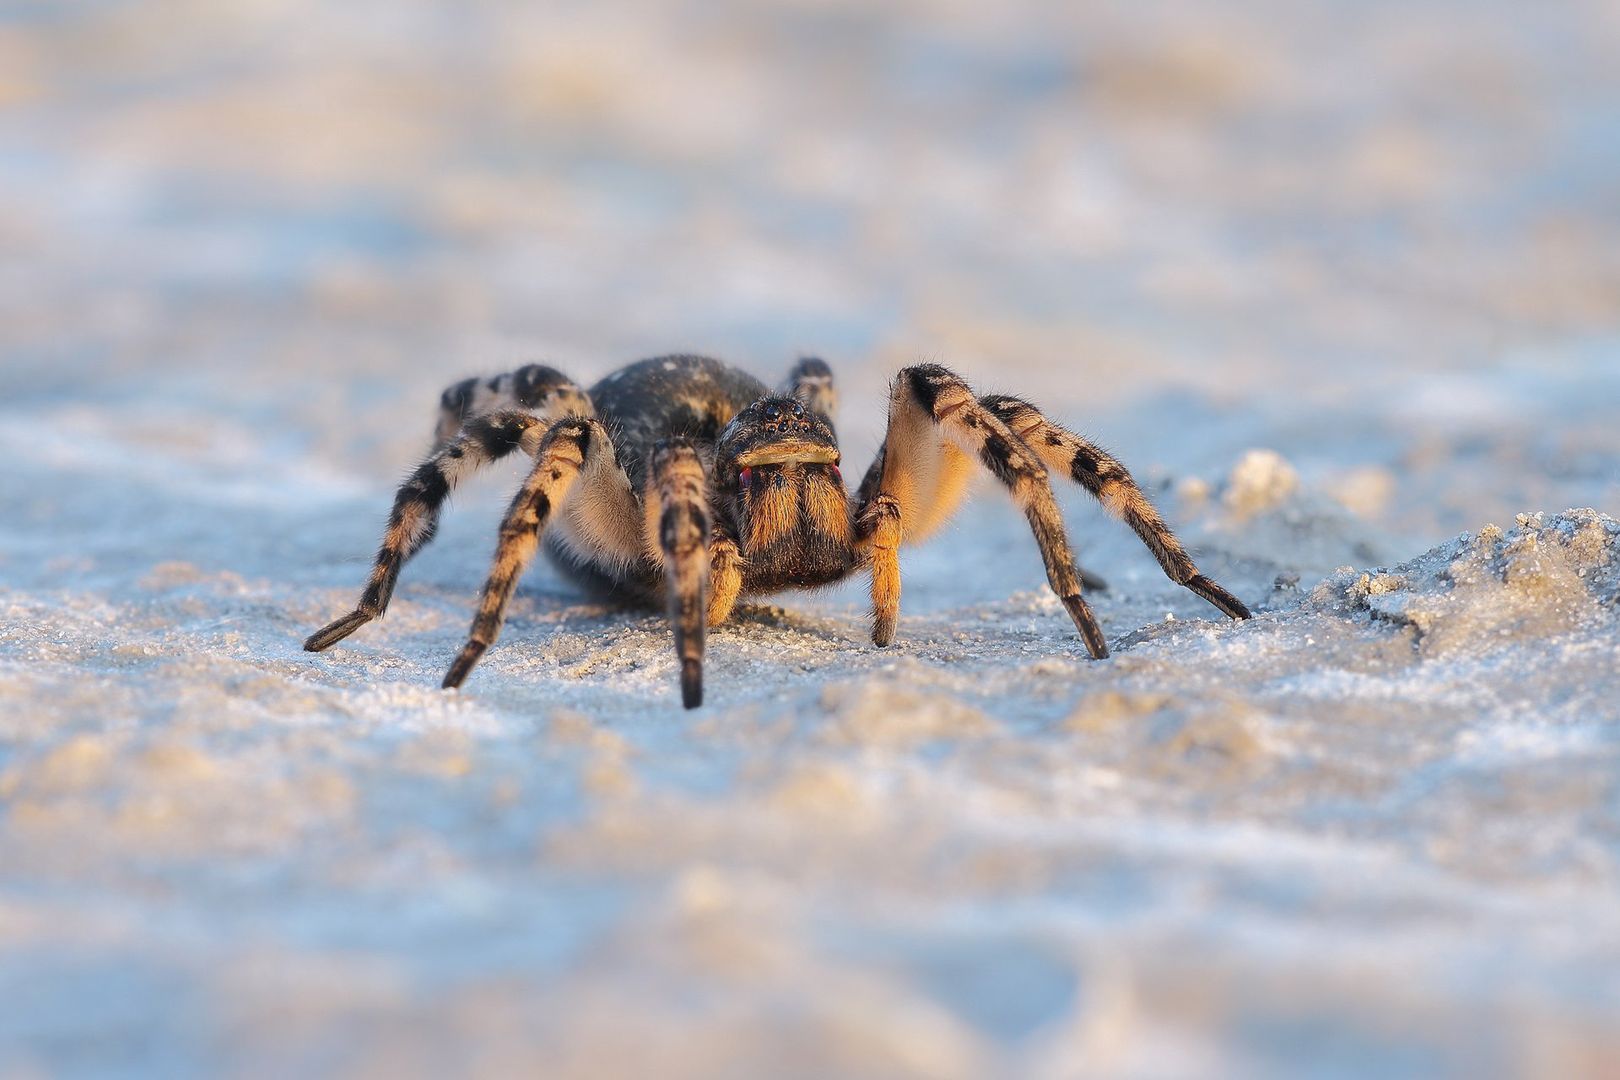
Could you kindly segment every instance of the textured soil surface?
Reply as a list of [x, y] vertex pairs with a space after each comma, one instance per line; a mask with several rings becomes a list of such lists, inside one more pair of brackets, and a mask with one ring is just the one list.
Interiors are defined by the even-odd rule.
[[[1620, 1059], [1620, 522], [1620, 21], [1609, 4], [1414, 3], [1044, 4], [328, 4], [28, 2], [0, 30], [0, 945], [0, 1075], [1076, 1076], [1599, 1075]], [[945, 362], [982, 390], [1022, 393], [1127, 461], [1210, 573], [1257, 611], [1239, 625], [1165, 579], [1134, 537], [1071, 486], [1059, 493], [1082, 561], [1112, 586], [1091, 598], [1115, 656], [1093, 663], [1052, 595], [1023, 518], [988, 486], [938, 538], [906, 552], [899, 640], [871, 648], [863, 583], [749, 604], [710, 637], [706, 707], [684, 713], [663, 619], [593, 603], [540, 563], [517, 594], [504, 634], [459, 694], [436, 689], [465, 632], [518, 462], [459, 493], [436, 542], [407, 568], [389, 616], [324, 655], [301, 652], [303, 636], [353, 604], [398, 480], [425, 449], [444, 385], [543, 358], [588, 382], [637, 357], [682, 350], [719, 354], [773, 383], [801, 351], [825, 356], [839, 374], [846, 473], [859, 476], [881, 438], [885, 382], [906, 362]]]

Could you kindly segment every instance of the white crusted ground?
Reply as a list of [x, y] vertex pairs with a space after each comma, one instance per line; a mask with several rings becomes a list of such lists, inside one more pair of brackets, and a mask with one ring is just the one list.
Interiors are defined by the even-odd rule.
[[[236, 4], [51, 4], [0, 30], [0, 830], [0, 1075], [1033, 1075], [1581, 1075], [1620, 1061], [1620, 528], [1620, 402], [1619, 28], [1607, 4], [1093, 5], [756, 6]], [[712, 350], [773, 379], [803, 347], [835, 363], [851, 476], [877, 446], [887, 374], [919, 357], [950, 363], [982, 389], [1024, 392], [1133, 465], [1210, 572], [1258, 610], [1240, 626], [1165, 581], [1132, 536], [1071, 490], [1064, 503], [1083, 561], [1113, 582], [1094, 602], [1116, 656], [1086, 660], [1017, 514], [988, 490], [939, 539], [906, 555], [901, 639], [872, 650], [859, 586], [752, 606], [710, 639], [709, 705], [683, 713], [662, 621], [586, 603], [546, 567], [530, 574], [501, 642], [458, 695], [435, 689], [465, 630], [515, 464], [459, 499], [434, 546], [408, 569], [389, 618], [320, 657], [298, 644], [354, 599], [395, 482], [428, 438], [437, 391], [454, 377], [546, 357], [587, 381], [640, 354]]]

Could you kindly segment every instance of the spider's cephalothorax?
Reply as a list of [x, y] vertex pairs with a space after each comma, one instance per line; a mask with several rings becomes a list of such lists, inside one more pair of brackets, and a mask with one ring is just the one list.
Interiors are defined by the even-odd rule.
[[1171, 577], [1234, 618], [1249, 618], [1248, 608], [1199, 570], [1121, 463], [1016, 397], [975, 395], [962, 380], [938, 364], [908, 367], [892, 382], [886, 440], [853, 498], [845, 488], [831, 416], [837, 403], [830, 370], [820, 359], [801, 359], [775, 394], [750, 375], [703, 356], [671, 356], [644, 360], [615, 372], [585, 392], [556, 370], [535, 364], [489, 380], [465, 379], [443, 393], [434, 451], [400, 488], [367, 586], [356, 609], [309, 637], [306, 649], [325, 650], [386, 610], [402, 564], [431, 539], [447, 494], [477, 469], [522, 448], [535, 462], [502, 521], [495, 557], [466, 644], [450, 667], [443, 685], [456, 688], [495, 639], [515, 583], [541, 543], [563, 568], [586, 585], [633, 602], [663, 602], [671, 618], [685, 706], [701, 704], [704, 628], [725, 621], [740, 595], [821, 586], [863, 569], [870, 574], [875, 644], [893, 640], [900, 590], [897, 548], [929, 535], [959, 504], [976, 466], [1003, 483], [1031, 525], [1053, 587], [1095, 658], [1107, 657], [1106, 642], [1086, 602], [1049, 481], [1052, 473], [1071, 477], [1132, 527]]

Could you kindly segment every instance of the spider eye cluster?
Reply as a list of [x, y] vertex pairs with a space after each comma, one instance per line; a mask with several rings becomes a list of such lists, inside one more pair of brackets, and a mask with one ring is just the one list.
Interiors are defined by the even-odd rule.
[[761, 419], [769, 426], [776, 426], [786, 423], [802, 429], [807, 428], [807, 411], [801, 402], [795, 401], [785, 403], [772, 401], [763, 405], [760, 410]]

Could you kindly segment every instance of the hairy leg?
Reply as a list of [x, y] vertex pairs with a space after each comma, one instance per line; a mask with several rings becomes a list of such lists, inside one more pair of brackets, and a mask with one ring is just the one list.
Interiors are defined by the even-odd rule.
[[1004, 395], [990, 395], [980, 401], [1030, 447], [1056, 473], [1068, 476], [1095, 497], [1108, 511], [1128, 524], [1152, 553], [1172, 582], [1183, 585], [1232, 618], [1250, 619], [1249, 609], [1223, 587], [1201, 574], [1188, 553], [1123, 464], [1096, 445], [1053, 422], [1024, 400]]
[[893, 496], [881, 493], [874, 496], [857, 518], [857, 540], [866, 544], [870, 557], [873, 629], [872, 638], [876, 646], [885, 647], [892, 643], [898, 616], [901, 582], [897, 553], [902, 539], [900, 504]]
[[592, 405], [583, 390], [563, 373], [553, 368], [535, 363], [489, 378], [466, 378], [443, 390], [440, 400], [436, 437], [440, 444], [452, 439], [467, 419], [485, 413], [503, 410], [516, 410], [531, 413], [543, 419], [555, 419], [568, 415], [593, 416]]
[[385, 534], [374, 561], [370, 578], [355, 609], [308, 637], [305, 650], [324, 651], [385, 612], [403, 565], [433, 538], [444, 501], [459, 484], [484, 467], [521, 448], [532, 457], [547, 423], [567, 415], [592, 416], [591, 401], [570, 379], [551, 368], [531, 365], [489, 380], [468, 379], [448, 387], [441, 396], [434, 450], [398, 489]]
[[1059, 596], [1094, 658], [1107, 657], [1106, 641], [1081, 593], [1082, 583], [1073, 560], [1045, 465], [1028, 446], [985, 406], [959, 377], [939, 365], [927, 364], [904, 369], [892, 385], [888, 433], [881, 453], [862, 485], [856, 515], [858, 538], [866, 545], [872, 568], [875, 643], [885, 644], [892, 636], [899, 595], [899, 573], [893, 548], [938, 525], [959, 499], [967, 462], [975, 461], [1001, 482], [1024, 513], [1041, 552], [1051, 588]]
[[433, 452], [398, 489], [383, 538], [368, 581], [355, 609], [310, 636], [304, 646], [307, 651], [322, 651], [349, 636], [362, 625], [383, 615], [390, 601], [402, 566], [434, 537], [443, 503], [459, 484], [479, 470], [521, 448], [534, 454], [544, 428], [543, 421], [526, 412], [505, 411], [475, 417], [461, 428], [460, 432]]
[[778, 389], [778, 393], [795, 398], [830, 421], [835, 413], [837, 405], [837, 395], [832, 370], [826, 362], [818, 358], [805, 357], [798, 360]]
[[707, 624], [711, 627], [721, 625], [728, 619], [734, 608], [741, 591], [742, 583], [743, 560], [735, 540], [723, 535], [716, 535], [710, 545], [710, 585], [707, 615]]
[[683, 438], [660, 443], [652, 453], [646, 490], [643, 500], [647, 546], [663, 565], [667, 594], [667, 608], [681, 669], [682, 702], [685, 708], [694, 708], [702, 704], [702, 667], [708, 611], [710, 515], [708, 510], [707, 481], [703, 464], [694, 445]]
[[573, 417], [553, 423], [538, 447], [535, 465], [513, 499], [501, 525], [495, 554], [466, 643], [448, 669], [442, 685], [447, 688], [459, 687], [484, 653], [497, 639], [507, 605], [519, 579], [537, 551], [543, 531], [561, 515], [567, 513], [573, 496], [591, 497], [602, 491], [609, 497], [629, 487], [604, 427], [595, 419]]

